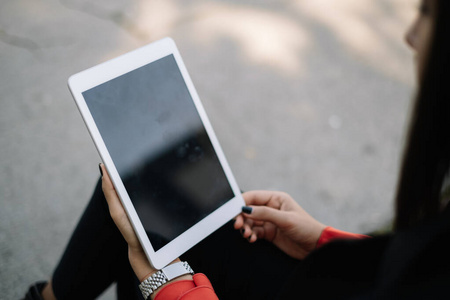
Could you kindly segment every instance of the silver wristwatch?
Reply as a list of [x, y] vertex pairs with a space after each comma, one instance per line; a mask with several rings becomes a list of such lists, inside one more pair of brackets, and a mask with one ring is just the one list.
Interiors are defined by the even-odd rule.
[[143, 281], [139, 286], [139, 287], [145, 300], [156, 290], [161, 286], [173, 279], [186, 274], [195, 274], [187, 262], [178, 262], [173, 264], [169, 265], [155, 273]]

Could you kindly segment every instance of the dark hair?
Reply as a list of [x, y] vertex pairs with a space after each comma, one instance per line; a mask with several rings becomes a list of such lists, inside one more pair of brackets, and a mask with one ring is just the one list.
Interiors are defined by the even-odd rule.
[[418, 223], [432, 218], [438, 215], [440, 211], [440, 195], [443, 182], [450, 166], [450, 82], [448, 82], [450, 69], [449, 29], [450, 13], [450, 0], [436, 0], [436, 8], [434, 31], [428, 51], [428, 56], [421, 80], [413, 112], [399, 178], [396, 197], [396, 216], [394, 228], [398, 230], [406, 229]]

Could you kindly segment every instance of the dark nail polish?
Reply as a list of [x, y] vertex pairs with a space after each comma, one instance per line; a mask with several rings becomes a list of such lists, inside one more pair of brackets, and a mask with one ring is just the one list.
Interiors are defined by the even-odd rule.
[[240, 228], [240, 232], [242, 236], [243, 235], [245, 231], [246, 230], [242, 228], [241, 230]]
[[99, 170], [102, 177], [103, 177], [103, 172], [101, 167], [101, 163], [99, 163], [98, 167], [99, 165]]
[[251, 214], [252, 212], [252, 208], [247, 206], [243, 206], [242, 208], [242, 212], [247, 214]]

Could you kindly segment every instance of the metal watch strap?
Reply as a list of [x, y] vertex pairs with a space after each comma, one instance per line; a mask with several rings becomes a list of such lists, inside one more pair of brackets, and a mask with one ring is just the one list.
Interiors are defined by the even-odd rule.
[[143, 281], [139, 286], [139, 287], [145, 300], [156, 290], [161, 286], [173, 279], [186, 274], [194, 274], [192, 269], [187, 262], [178, 262], [173, 264], [169, 265], [162, 269], [158, 271]]

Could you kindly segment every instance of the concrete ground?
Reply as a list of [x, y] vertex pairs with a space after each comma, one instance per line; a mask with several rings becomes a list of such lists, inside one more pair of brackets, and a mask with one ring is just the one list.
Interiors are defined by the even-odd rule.
[[[403, 35], [414, 14], [414, 0], [309, 0], [261, 1], [105, 0], [1, 0], [0, 9], [0, 299], [19, 299], [30, 283], [50, 276], [90, 195], [98, 177], [99, 157], [67, 88], [67, 79], [72, 74], [166, 36], [174, 37], [241, 189], [276, 189], [288, 192], [309, 212], [320, 221], [344, 230], [359, 232], [374, 231], [392, 220], [392, 202], [403, 140], [411, 99], [414, 93], [413, 56], [404, 44]], [[115, 292], [111, 290], [101, 298], [112, 299]]]

